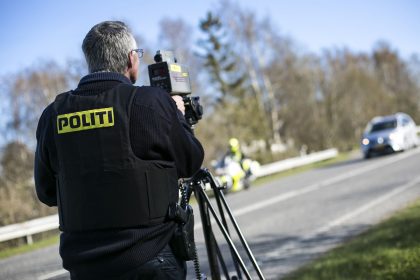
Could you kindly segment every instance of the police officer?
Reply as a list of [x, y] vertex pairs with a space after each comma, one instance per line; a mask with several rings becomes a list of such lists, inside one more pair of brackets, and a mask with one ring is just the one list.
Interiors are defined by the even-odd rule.
[[76, 89], [58, 95], [53, 103], [46, 108], [40, 118], [36, 134], [37, 140], [35, 163], [35, 182], [38, 199], [49, 206], [58, 206], [60, 229], [60, 252], [64, 268], [70, 271], [72, 279], [186, 279], [186, 264], [177, 257], [168, 244], [175, 230], [175, 223], [167, 219], [168, 205], [178, 199], [177, 178], [192, 176], [201, 166], [204, 155], [203, 149], [184, 119], [184, 105], [181, 97], [172, 97], [159, 88], [133, 86], [138, 75], [139, 61], [143, 53], [125, 24], [118, 21], [107, 21], [95, 25], [86, 35], [82, 47], [89, 69], [89, 74], [81, 79]]
[[239, 141], [237, 138], [230, 138], [229, 141], [229, 146], [226, 156], [230, 157], [242, 165], [242, 162], [244, 158], [244, 156], [241, 149]]

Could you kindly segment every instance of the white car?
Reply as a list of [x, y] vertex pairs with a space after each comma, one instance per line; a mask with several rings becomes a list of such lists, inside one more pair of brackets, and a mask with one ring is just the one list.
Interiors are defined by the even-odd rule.
[[375, 117], [369, 122], [365, 130], [361, 139], [361, 149], [365, 158], [368, 158], [374, 155], [406, 150], [417, 146], [419, 142], [416, 125], [410, 116], [404, 113], [397, 113], [393, 115]]

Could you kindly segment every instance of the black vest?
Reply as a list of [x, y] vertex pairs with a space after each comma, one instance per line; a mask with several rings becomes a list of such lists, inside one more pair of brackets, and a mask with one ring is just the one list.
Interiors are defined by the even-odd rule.
[[80, 231], [121, 228], [130, 228], [161, 223], [165, 220], [169, 204], [178, 200], [177, 176], [176, 168], [164, 168], [150, 161], [142, 160], [135, 156], [131, 148], [129, 131], [131, 104], [137, 88], [130, 85], [121, 84], [110, 90], [94, 96], [75, 95], [69, 92], [58, 95], [54, 103], [55, 115], [53, 119], [59, 166], [57, 195], [60, 223], [60, 229], [64, 231]]

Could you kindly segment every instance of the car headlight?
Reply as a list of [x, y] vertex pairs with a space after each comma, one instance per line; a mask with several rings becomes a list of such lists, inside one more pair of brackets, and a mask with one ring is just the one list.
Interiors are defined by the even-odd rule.
[[363, 138], [362, 143], [364, 145], [368, 145], [370, 143], [369, 139], [365, 138]]
[[400, 135], [399, 134], [394, 132], [395, 133], [390, 133], [389, 135], [389, 139], [393, 141], [396, 141], [400, 139]]

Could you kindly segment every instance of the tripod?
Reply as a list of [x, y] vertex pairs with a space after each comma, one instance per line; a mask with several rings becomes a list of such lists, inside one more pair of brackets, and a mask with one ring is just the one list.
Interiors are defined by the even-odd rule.
[[[210, 172], [206, 169], [201, 169], [190, 179], [183, 182], [183, 186], [186, 190], [185, 194], [188, 202], [193, 190], [199, 206], [208, 258], [209, 264], [211, 271], [211, 277], [216, 280], [221, 279], [219, 262], [226, 279], [242, 279], [242, 272], [247, 279], [252, 279], [250, 274], [245, 264], [231, 238], [225, 214], [227, 213], [253, 266], [258, 275], [259, 279], [265, 279], [246, 241], [223, 195], [222, 189], [218, 184]], [[229, 247], [232, 259], [237, 275], [232, 277], [230, 276], [219, 246], [214, 235], [210, 218], [211, 213], [224, 237]], [[218, 216], [205, 190], [205, 185], [209, 185], [213, 191], [219, 212]]]

